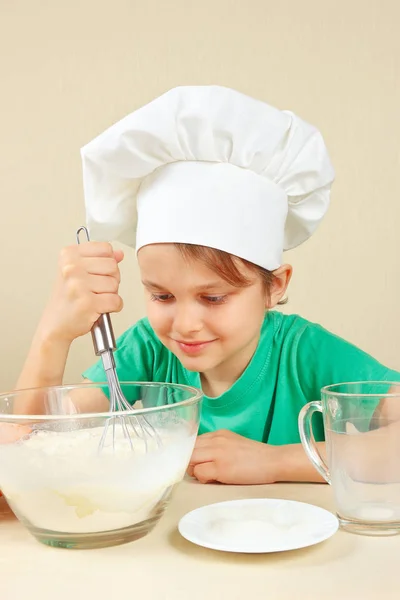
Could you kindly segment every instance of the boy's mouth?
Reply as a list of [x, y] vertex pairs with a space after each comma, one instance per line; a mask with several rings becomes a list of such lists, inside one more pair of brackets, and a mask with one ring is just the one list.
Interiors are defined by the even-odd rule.
[[190, 341], [178, 340], [172, 339], [184, 353], [190, 355], [194, 355], [199, 353], [207, 347], [216, 340], [202, 341], [195, 341], [197, 342]]

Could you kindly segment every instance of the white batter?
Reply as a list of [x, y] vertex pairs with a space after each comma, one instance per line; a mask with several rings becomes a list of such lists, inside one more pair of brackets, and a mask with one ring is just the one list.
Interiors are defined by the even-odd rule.
[[192, 451], [196, 437], [189, 429], [187, 423], [158, 431], [163, 446], [158, 449], [155, 439], [149, 446], [146, 453], [143, 441], [132, 436], [133, 450], [123, 436], [121, 428], [117, 425], [114, 451], [111, 445], [111, 430], [107, 441], [109, 445], [99, 454], [98, 447], [104, 428], [79, 429], [61, 432], [51, 431], [38, 431], [18, 443], [0, 445], [0, 487], [17, 515], [36, 527], [60, 532], [85, 533], [113, 530], [130, 526], [146, 519], [169, 488], [182, 479]]

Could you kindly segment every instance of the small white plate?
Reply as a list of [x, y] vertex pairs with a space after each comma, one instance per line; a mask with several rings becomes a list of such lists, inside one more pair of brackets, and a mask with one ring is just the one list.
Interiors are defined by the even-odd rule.
[[182, 536], [192, 543], [208, 548], [222, 551], [246, 553], [265, 553], [286, 551], [303, 548], [322, 542], [335, 534], [339, 526], [338, 519], [331, 513], [319, 507], [301, 502], [277, 499], [248, 499], [223, 502], [205, 506], [187, 513], [179, 522], [179, 531]]

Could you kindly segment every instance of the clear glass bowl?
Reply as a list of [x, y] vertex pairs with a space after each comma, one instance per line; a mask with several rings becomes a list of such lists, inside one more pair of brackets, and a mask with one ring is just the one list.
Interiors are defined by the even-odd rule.
[[39, 541], [51, 546], [67, 548], [94, 548], [126, 543], [145, 536], [159, 521], [169, 501], [174, 486], [182, 480], [188, 465], [198, 431], [202, 393], [196, 388], [176, 384], [130, 382], [121, 384], [124, 395], [135, 407], [130, 411], [108, 413], [108, 386], [104, 384], [84, 384], [23, 390], [0, 395], [0, 489], [17, 517]]

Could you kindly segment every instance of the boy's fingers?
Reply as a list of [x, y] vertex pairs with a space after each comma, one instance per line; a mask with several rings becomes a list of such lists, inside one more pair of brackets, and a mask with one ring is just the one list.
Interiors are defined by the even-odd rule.
[[13, 424], [7, 423], [0, 423], [0, 444], [6, 444], [15, 442], [27, 435], [32, 431], [30, 427], [26, 425]]
[[218, 480], [218, 475], [217, 468], [214, 462], [206, 462], [208, 463], [197, 464], [193, 469], [193, 475], [199, 482], [204, 483], [210, 483]]

